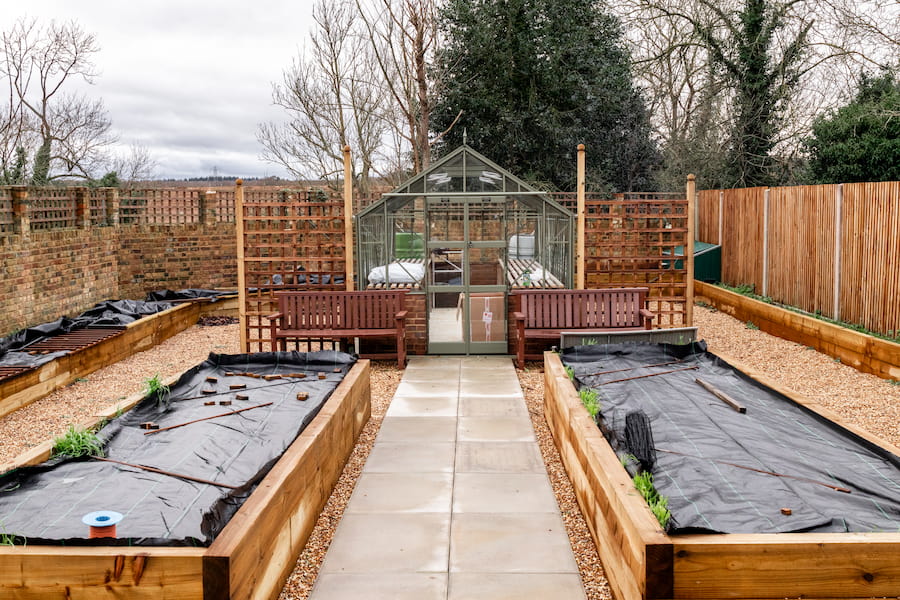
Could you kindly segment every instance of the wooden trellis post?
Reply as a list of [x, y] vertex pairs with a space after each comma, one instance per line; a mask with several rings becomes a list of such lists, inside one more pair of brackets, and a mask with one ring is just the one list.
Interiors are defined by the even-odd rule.
[[585, 249], [585, 173], [586, 169], [585, 158], [585, 144], [579, 144], [577, 148], [578, 152], [577, 157], [577, 215], [576, 270], [576, 289], [585, 289], [586, 280], [585, 273], [586, 264]]
[[349, 145], [343, 146], [344, 166], [344, 218], [345, 240], [345, 283], [347, 291], [354, 291], [354, 286], [353, 216], [352, 203], [353, 185], [351, 163], [351, 150]]
[[237, 179], [235, 191], [235, 217], [237, 245], [237, 277], [239, 296], [240, 348], [243, 353], [249, 353], [247, 319], [247, 295], [245, 269], [244, 208], [244, 196], [243, 183], [241, 179]]
[[687, 235], [684, 246], [684, 258], [686, 269], [685, 318], [685, 326], [689, 327], [693, 326], [694, 279], [694, 242], [696, 234], [696, 224], [695, 220], [696, 208], [695, 174], [688, 174], [686, 189], [688, 207], [687, 224], [688, 228]]

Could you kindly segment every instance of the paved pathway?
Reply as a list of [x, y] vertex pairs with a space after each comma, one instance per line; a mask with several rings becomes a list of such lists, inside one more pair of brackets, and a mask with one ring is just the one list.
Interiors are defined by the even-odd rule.
[[496, 357], [414, 357], [406, 370], [323, 563], [310, 600], [341, 600], [345, 599], [392, 600], [532, 599], [581, 600], [585, 598], [577, 568], [539, 450], [511, 359]]

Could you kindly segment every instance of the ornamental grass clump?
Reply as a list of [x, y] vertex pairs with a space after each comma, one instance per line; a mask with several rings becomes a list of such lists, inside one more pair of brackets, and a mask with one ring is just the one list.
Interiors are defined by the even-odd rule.
[[590, 415], [592, 419], [596, 420], [597, 415], [600, 413], [601, 407], [598, 394], [595, 390], [587, 387], [582, 387], [579, 391], [579, 395], [582, 403]]
[[158, 373], [152, 377], [145, 380], [145, 395], [156, 398], [158, 406], [164, 406], [168, 408], [170, 404], [170, 387], [162, 382], [159, 374]]
[[84, 456], [103, 456], [103, 444], [97, 435], [92, 430], [77, 428], [71, 424], [64, 435], [54, 439], [54, 445], [51, 454], [53, 456], [64, 456], [72, 458], [76, 458]]

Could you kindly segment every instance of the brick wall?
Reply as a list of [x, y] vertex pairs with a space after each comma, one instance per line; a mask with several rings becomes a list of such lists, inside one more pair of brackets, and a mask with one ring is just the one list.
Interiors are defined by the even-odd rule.
[[124, 298], [141, 299], [150, 291], [163, 288], [176, 289], [188, 287], [236, 287], [236, 240], [233, 222], [203, 225], [95, 227], [31, 232], [27, 235], [0, 235], [0, 336], [66, 315], [76, 315], [102, 300]]
[[118, 253], [119, 292], [122, 297], [137, 298], [143, 297], [148, 291], [160, 289], [203, 288], [237, 288], [236, 237], [234, 223], [218, 223], [206, 225], [157, 226], [124, 228]]

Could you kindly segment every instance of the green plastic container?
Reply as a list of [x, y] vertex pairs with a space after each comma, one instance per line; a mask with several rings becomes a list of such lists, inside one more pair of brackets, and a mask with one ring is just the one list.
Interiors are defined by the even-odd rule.
[[[719, 282], [721, 279], [721, 246], [713, 244], [706, 243], [699, 241], [694, 241], [694, 279], [705, 282]], [[674, 251], [675, 256], [684, 256], [684, 250], [683, 246], [677, 246]], [[675, 260], [675, 269], [684, 269], [682, 260]], [[663, 266], [666, 267], [668, 261], [664, 261]]]

